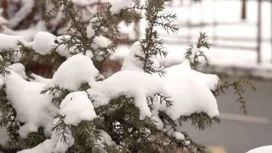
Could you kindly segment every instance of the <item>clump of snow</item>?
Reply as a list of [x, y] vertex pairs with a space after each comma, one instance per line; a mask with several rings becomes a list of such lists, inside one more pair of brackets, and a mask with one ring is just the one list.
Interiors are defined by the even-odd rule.
[[100, 134], [100, 139], [98, 139], [97, 143], [103, 147], [104, 147], [104, 144], [110, 145], [114, 145], [115, 143], [112, 139], [110, 135], [103, 130], [101, 130], [99, 136]]
[[17, 73], [18, 74], [24, 79], [25, 79], [29, 78], [26, 76], [25, 69], [24, 65], [20, 63], [16, 63], [11, 65], [8, 67], [8, 71], [10, 69]]
[[38, 32], [35, 36], [33, 42], [29, 43], [29, 45], [33, 48], [35, 52], [41, 54], [39, 55], [43, 55], [50, 54], [52, 49], [56, 46], [55, 42], [54, 41], [56, 40], [56, 36], [55, 36], [52, 34], [48, 32]]
[[76, 47], [74, 46], [68, 48], [68, 45], [64, 44], [62, 44], [60, 43], [63, 43], [64, 40], [68, 40], [72, 38], [71, 37], [70, 35], [61, 35], [63, 36], [59, 36], [55, 39], [61, 44], [61, 45], [60, 45], [56, 48], [56, 52], [60, 55], [64, 57], [68, 58], [72, 56], [71, 52], [76, 52]]
[[111, 40], [110, 40], [107, 38], [103, 36], [96, 36], [94, 39], [94, 43], [100, 47], [105, 48], [107, 47], [112, 43]]
[[93, 103], [95, 107], [105, 105], [109, 103], [111, 99], [117, 98], [119, 96], [123, 94], [134, 98], [135, 106], [139, 108], [140, 112], [140, 119], [144, 119], [146, 116], [151, 117], [152, 114], [145, 98], [152, 96], [157, 93], [164, 93], [164, 85], [159, 77], [150, 75], [142, 72], [130, 71], [121, 71], [104, 80], [94, 83], [88, 91], [87, 91], [94, 101]]
[[174, 132], [173, 135], [177, 140], [185, 140], [185, 136], [180, 132]]
[[134, 4], [132, 0], [124, 0], [126, 1], [122, 0], [111, 0], [108, 2], [112, 5], [111, 6], [110, 10], [112, 14], [117, 14], [123, 9], [129, 8], [130, 7]]
[[90, 121], [97, 117], [96, 112], [95, 114], [94, 108], [91, 101], [88, 98], [87, 93], [82, 91], [83, 92], [74, 92], [67, 95], [60, 105], [60, 114], [64, 116], [65, 116], [64, 122], [68, 125], [73, 125], [77, 126], [81, 121], [85, 120]]
[[0, 52], [1, 52], [5, 49], [16, 49], [18, 47], [17, 44], [19, 41], [23, 43], [25, 43], [26, 42], [23, 36], [15, 36], [3, 34], [0, 33]]
[[45, 23], [42, 21], [39, 22], [35, 25], [34, 25], [27, 29], [17, 30], [10, 29], [6, 27], [2, 32], [2, 33], [10, 35], [18, 35], [23, 36], [26, 41], [28, 42], [32, 41], [36, 33], [41, 31], [45, 31], [46, 29]]
[[87, 26], [86, 30], [87, 34], [87, 38], [90, 38], [94, 36], [95, 34], [95, 30], [93, 28], [92, 23], [91, 23]]
[[52, 83], [53, 83], [71, 91], [75, 91], [78, 90], [83, 83], [90, 83], [95, 82], [96, 77], [100, 76], [99, 75], [99, 71], [94, 67], [92, 60], [88, 57], [84, 55], [80, 54], [78, 54], [69, 58], [64, 62], [62, 63], [58, 69], [54, 74], [52, 79]]
[[169, 96], [171, 101], [173, 105], [170, 107], [165, 107], [167, 106], [163, 103], [159, 106], [161, 111], [164, 111], [174, 120], [178, 119], [181, 116], [188, 116], [194, 113], [199, 113], [203, 112], [207, 113], [210, 117], [215, 117], [219, 115], [218, 107], [217, 104], [216, 100], [214, 96], [207, 85], [199, 80], [194, 79], [191, 75], [189, 75], [183, 72], [184, 73], [167, 73], [164, 78], [167, 95]]
[[66, 139], [65, 143], [63, 140], [62, 135], [61, 133], [64, 131], [60, 130], [61, 131], [53, 131], [56, 132], [52, 135], [55, 136], [52, 138], [57, 137], [57, 142], [55, 147], [53, 151], [51, 152], [58, 153], [65, 153], [68, 149], [70, 147], [74, 145], [74, 141], [75, 141], [72, 135], [72, 133], [70, 129], [68, 128], [62, 130], [66, 130], [65, 131], [65, 135]]
[[268, 145], [270, 146], [265, 146], [257, 148], [254, 149], [247, 152], [245, 153], [272, 153], [272, 145]]
[[46, 140], [35, 147], [30, 149], [26, 149], [18, 152], [19, 153], [65, 153], [68, 149], [70, 147], [74, 145], [74, 139], [71, 133], [71, 130], [67, 128], [66, 127], [65, 132], [66, 142], [63, 141], [61, 131], [62, 133], [64, 129], [63, 129], [59, 131], [53, 131], [51, 138]]
[[[142, 71], [143, 73], [143, 69], [144, 65], [143, 61], [141, 61], [136, 57], [135, 56], [145, 57], [145, 54], [143, 53], [141, 45], [139, 41], [138, 41], [134, 43], [131, 48], [128, 55], [125, 57], [121, 70], [125, 70]], [[152, 62], [153, 60], [153, 65], [151, 65], [155, 68], [157, 68], [159, 67], [159, 63], [155, 58], [151, 58]]]
[[[53, 115], [56, 111], [55, 107], [51, 104], [52, 96], [47, 94], [40, 94], [40, 91], [46, 87], [46, 84], [40, 83], [29, 82], [25, 81], [22, 77], [15, 72], [11, 70], [11, 74], [7, 75], [5, 78], [7, 98], [15, 109], [17, 113], [17, 119], [25, 124], [19, 128], [19, 133], [21, 137], [25, 137], [31, 132], [37, 132], [37, 130], [40, 126], [45, 128], [46, 134], [50, 134], [51, 130], [51, 124], [53, 120]], [[17, 88], [22, 87], [24, 88]]]
[[205, 74], [192, 69], [191, 68], [188, 60], [185, 60], [184, 62], [178, 65], [172, 66], [166, 69], [166, 73], [169, 74], [176, 75], [174, 74], [181, 75], [185, 75], [197, 81], [201, 81], [199, 82], [203, 83], [208, 86], [209, 89], [213, 91], [216, 90], [217, 86], [220, 82], [220, 80], [218, 76], [214, 74]]

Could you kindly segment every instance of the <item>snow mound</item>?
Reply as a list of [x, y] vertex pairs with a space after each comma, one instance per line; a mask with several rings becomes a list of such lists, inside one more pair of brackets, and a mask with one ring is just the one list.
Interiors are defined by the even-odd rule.
[[85, 120], [90, 121], [97, 117], [96, 112], [95, 114], [94, 108], [91, 101], [88, 98], [87, 93], [82, 91], [83, 92], [74, 92], [67, 95], [60, 105], [60, 114], [64, 116], [65, 116], [64, 122], [68, 125], [73, 125], [77, 126], [80, 122]]
[[[128, 55], [125, 57], [121, 70], [125, 70], [142, 71], [143, 73], [143, 68], [144, 66], [143, 61], [141, 61], [136, 57], [135, 56], [145, 57], [145, 55], [142, 50], [141, 45], [139, 41], [138, 41], [134, 43], [131, 48]], [[157, 68], [159, 67], [159, 63], [155, 58], [151, 58], [152, 61], [153, 59], [153, 68]]]
[[11, 65], [8, 67], [8, 71], [10, 69], [17, 73], [18, 74], [24, 79], [25, 79], [29, 78], [26, 76], [25, 70], [25, 66], [21, 63], [15, 63]]
[[43, 55], [50, 54], [52, 49], [53, 49], [56, 45], [54, 41], [56, 40], [56, 36], [55, 36], [52, 34], [48, 32], [38, 32], [35, 36], [33, 42], [29, 43], [29, 45], [33, 48], [35, 52], [41, 55]]
[[[19, 133], [21, 137], [25, 137], [31, 132], [36, 132], [40, 126], [45, 128], [46, 134], [50, 134], [51, 128], [51, 124], [53, 120], [53, 114], [56, 110], [54, 106], [51, 104], [52, 96], [47, 94], [40, 94], [40, 91], [46, 87], [46, 84], [40, 83], [29, 82], [25, 81], [22, 77], [13, 71], [9, 71], [12, 73], [8, 75], [5, 78], [7, 98], [15, 109], [17, 113], [17, 119], [25, 124], [19, 128]], [[24, 88], [17, 88], [22, 87]]]
[[111, 40], [110, 40], [107, 38], [103, 36], [96, 36], [94, 39], [94, 43], [100, 47], [105, 48], [107, 47], [112, 43]]
[[118, 97], [123, 94], [134, 98], [135, 106], [139, 108], [140, 112], [140, 119], [144, 119], [146, 116], [151, 117], [152, 114], [146, 100], [147, 97], [150, 97], [157, 93], [164, 94], [164, 85], [162, 81], [159, 77], [148, 74], [142, 72], [132, 71], [121, 71], [102, 81], [94, 83], [88, 91], [87, 91], [94, 101], [93, 103], [95, 107], [99, 106], [106, 105], [110, 102], [110, 100]]
[[27, 43], [26, 42], [23, 36], [15, 36], [3, 34], [0, 33], [0, 52], [1, 52], [5, 49], [15, 49], [19, 46], [17, 44], [19, 41], [23, 43]]
[[86, 29], [87, 37], [87, 38], [91, 38], [91, 37], [95, 36], [95, 29], [94, 31], [93, 27], [91, 22], [87, 27]]
[[[72, 135], [71, 130], [68, 128], [66, 128], [65, 131], [66, 142], [63, 141], [61, 132], [63, 132], [62, 130], [58, 131], [53, 131], [51, 138], [46, 140], [35, 147], [30, 149], [26, 149], [18, 152], [19, 153], [65, 153], [68, 149], [70, 147], [74, 145], [74, 139]], [[55, 121], [56, 122], [57, 118]]]
[[52, 80], [53, 83], [71, 91], [75, 91], [78, 90], [83, 83], [90, 83], [95, 82], [95, 78], [99, 76], [99, 72], [94, 66], [92, 60], [88, 57], [82, 54], [78, 54], [69, 58], [64, 62], [61, 65], [58, 69], [54, 74]]
[[194, 113], [199, 113], [203, 112], [208, 114], [211, 117], [215, 117], [219, 115], [218, 107], [217, 104], [216, 100], [214, 96], [207, 86], [199, 81], [197, 81], [185, 75], [171, 75], [167, 74], [165, 78], [165, 83], [167, 94], [172, 102], [173, 105], [170, 107], [166, 107], [165, 103], [161, 103], [159, 110], [164, 111], [174, 120], [178, 119], [181, 116], [188, 116]]

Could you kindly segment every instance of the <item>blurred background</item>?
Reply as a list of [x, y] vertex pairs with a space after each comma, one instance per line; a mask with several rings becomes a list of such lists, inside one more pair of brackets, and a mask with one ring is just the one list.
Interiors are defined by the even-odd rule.
[[[169, 52], [167, 57], [158, 59], [161, 65], [168, 66], [181, 63], [184, 59], [184, 55], [188, 47], [196, 42], [200, 32], [205, 32], [208, 36], [212, 46], [209, 50], [204, 51], [210, 61], [210, 66], [199, 67], [203, 72], [216, 73], [222, 76], [226, 80], [249, 79], [256, 85], [257, 92], [247, 91], [245, 95], [248, 105], [248, 115], [243, 115], [239, 110], [239, 104], [234, 103], [237, 98], [231, 90], [224, 95], [218, 97], [219, 108], [220, 112], [221, 124], [216, 125], [204, 131], [200, 131], [189, 125], [185, 125], [184, 131], [188, 131], [189, 135], [198, 142], [207, 145], [210, 149], [211, 153], [243, 153], [251, 149], [261, 146], [272, 144], [272, 54], [272, 0], [173, 0], [173, 2], [167, 4], [166, 11], [177, 12], [177, 19], [174, 23], [181, 29], [175, 34], [167, 33], [162, 29], [158, 29], [165, 43], [165, 49]], [[54, 25], [46, 25], [41, 21], [41, 13], [34, 8], [31, 0], [0, 0], [0, 33], [12, 35], [21, 35], [30, 42], [38, 31], [49, 31], [59, 36], [63, 31], [63, 27], [56, 14]], [[119, 39], [116, 51], [105, 63], [105, 76], [109, 76], [120, 69], [122, 61], [129, 51], [129, 44], [141, 38], [144, 35], [145, 21], [141, 20], [140, 22], [129, 24], [121, 22], [119, 26], [123, 37]], [[99, 5], [104, 3], [106, 0], [97, 1], [94, 3], [85, 4], [90, 0], [75, 0], [85, 18], [87, 24], [95, 11], [100, 9]], [[0, 144], [5, 134], [0, 129]], [[43, 73], [36, 65], [36, 73]]]

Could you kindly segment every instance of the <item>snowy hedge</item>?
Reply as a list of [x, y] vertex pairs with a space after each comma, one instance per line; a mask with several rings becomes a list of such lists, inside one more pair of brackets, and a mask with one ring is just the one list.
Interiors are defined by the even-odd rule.
[[[179, 148], [190, 151], [205, 152], [205, 148], [192, 140], [182, 129], [183, 122], [191, 121], [194, 126], [203, 129], [219, 121], [219, 112], [215, 96], [229, 84], [218, 90], [220, 81], [217, 75], [198, 72], [197, 67], [205, 57], [201, 49], [209, 46], [206, 35], [202, 33], [196, 44], [190, 47], [185, 56], [186, 60], [179, 64], [165, 68], [159, 64], [158, 57], [168, 55], [163, 49], [163, 42], [160, 38], [156, 28], [161, 27], [169, 31], [175, 32], [178, 30], [172, 23], [176, 17], [172, 12], [163, 12], [166, 0], [160, 0], [156, 1], [148, 0], [144, 3], [137, 3], [131, 0], [121, 1], [110, 1], [103, 10], [94, 15], [78, 16], [78, 5], [92, 2], [87, 0], [76, 1], [64, 0], [56, 1], [52, 0], [52, 6], [44, 2], [33, 5], [29, 1], [25, 0], [21, 8], [9, 22], [10, 26], [17, 26], [34, 6], [45, 6], [45, 18], [49, 24], [54, 24], [59, 17], [69, 24], [68, 30], [62, 34], [44, 31], [34, 26], [27, 29], [26, 33], [36, 33], [32, 38], [22, 37], [17, 31], [15, 35], [0, 34], [0, 70], [1, 74], [0, 81], [1, 88], [0, 93], [0, 125], [8, 134], [8, 138], [0, 147], [0, 151], [17, 151], [21, 153], [38, 153], [91, 152], [157, 152], [170, 152]], [[111, 39], [120, 34], [118, 27], [120, 21], [132, 22], [135, 14], [142, 15], [148, 24], [144, 37], [140, 40], [133, 43], [118, 72], [113, 74], [105, 75], [103, 66], [114, 52], [116, 48]], [[33, 63], [40, 63], [38, 69], [48, 69], [52, 75], [46, 78], [40, 74], [33, 73]], [[51, 18], [49, 6], [52, 10], [57, 9], [61, 13]], [[88, 24], [83, 24], [82, 19], [89, 20]]]

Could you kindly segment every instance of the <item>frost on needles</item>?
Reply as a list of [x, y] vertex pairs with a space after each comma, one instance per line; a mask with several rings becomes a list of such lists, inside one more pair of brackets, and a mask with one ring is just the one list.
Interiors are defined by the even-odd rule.
[[[215, 96], [231, 85], [240, 85], [226, 83], [221, 89], [219, 77], [214, 74], [207, 74], [197, 71], [197, 66], [202, 62], [198, 62], [205, 56], [201, 49], [208, 46], [206, 35], [201, 35], [197, 43], [188, 49], [185, 60], [180, 64], [164, 68], [158, 61], [159, 56], [167, 56], [157, 29], [162, 28], [169, 32], [175, 32], [179, 29], [172, 22], [177, 18], [173, 12], [164, 12], [165, 4], [170, 0], [148, 0], [139, 2], [135, 0], [112, 0], [102, 4], [95, 0], [91, 1], [77, 0], [50, 0], [46, 1], [35, 1], [35, 6], [25, 1], [22, 10], [24, 15], [33, 7], [42, 8], [36, 17], [43, 18], [46, 23], [45, 30], [33, 33], [35, 27], [31, 27], [26, 31], [33, 39], [16, 34], [15, 36], [0, 34], [0, 86], [0, 127], [9, 134], [4, 143], [0, 144], [0, 151], [5, 152], [32, 153], [120, 153], [157, 153], [172, 152], [178, 149], [202, 153], [206, 152], [205, 147], [193, 141], [182, 127], [183, 123], [188, 121], [201, 130], [219, 122], [219, 112]], [[103, 69], [104, 63], [114, 52], [121, 33], [117, 25], [121, 22], [131, 23], [135, 17], [141, 18], [147, 22], [144, 37], [131, 45], [129, 55], [125, 57], [120, 71], [106, 78]], [[50, 66], [51, 77], [46, 77], [33, 73], [29, 67], [32, 63]], [[85, 5], [89, 10], [94, 3], [98, 5], [91, 15], [78, 9]], [[13, 20], [8, 21], [13, 27], [24, 18], [15, 15]], [[238, 91], [241, 99], [243, 89]]]

